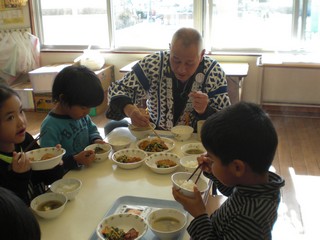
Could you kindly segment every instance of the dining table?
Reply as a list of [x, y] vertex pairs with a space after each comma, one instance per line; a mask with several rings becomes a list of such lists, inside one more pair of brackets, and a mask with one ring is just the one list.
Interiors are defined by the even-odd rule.
[[[142, 199], [152, 199], [155, 201], [167, 201], [178, 204], [174, 199], [172, 195], [172, 189], [171, 174], [158, 174], [150, 170], [145, 164], [135, 169], [123, 169], [118, 167], [111, 159], [112, 151], [107, 160], [100, 162], [93, 162], [90, 166], [84, 167], [78, 170], [72, 170], [65, 174], [64, 178], [76, 178], [82, 180], [82, 188], [74, 200], [67, 202], [64, 210], [61, 215], [53, 219], [44, 219], [37, 217], [41, 228], [42, 240], [49, 240], [66, 239], [70, 240], [95, 239], [94, 234], [99, 223], [119, 198], [128, 197], [138, 197]], [[130, 132], [128, 128], [121, 127], [115, 129], [105, 137], [105, 141], [108, 142], [108, 137], [119, 136], [127, 136], [132, 140], [130, 148], [137, 148], [137, 140]], [[185, 144], [199, 141], [196, 133], [193, 133], [192, 137], [185, 141], [175, 141], [175, 145], [171, 152], [176, 154], [182, 158], [181, 146]], [[156, 130], [160, 137], [174, 138], [170, 131]], [[186, 240], [191, 238], [185, 230], [180, 239]], [[192, 220], [192, 216], [187, 213], [188, 219], [188, 223]], [[184, 171], [180, 165], [176, 171]]]

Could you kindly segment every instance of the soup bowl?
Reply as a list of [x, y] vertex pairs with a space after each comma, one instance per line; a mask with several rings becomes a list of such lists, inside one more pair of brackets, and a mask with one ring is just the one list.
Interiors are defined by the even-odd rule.
[[178, 239], [179, 235], [183, 232], [187, 223], [187, 218], [186, 214], [181, 211], [177, 209], [169, 208], [162, 208], [152, 211], [147, 217], [147, 223], [150, 230], [160, 239]]
[[62, 194], [58, 193], [54, 193], [50, 192], [52, 193], [45, 193], [38, 196], [32, 200], [30, 206], [33, 211], [39, 216], [46, 219], [50, 219], [58, 217], [63, 211], [68, 200], [66, 196]]

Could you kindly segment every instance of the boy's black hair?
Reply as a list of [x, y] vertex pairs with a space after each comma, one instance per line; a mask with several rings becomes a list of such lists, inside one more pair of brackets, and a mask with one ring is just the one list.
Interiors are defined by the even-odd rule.
[[227, 165], [234, 160], [237, 159], [241, 160], [249, 165], [253, 171], [259, 174], [267, 172], [272, 163], [276, 151], [278, 140], [276, 131], [268, 115], [257, 104], [244, 102], [241, 102], [230, 106], [213, 115], [206, 120], [201, 131], [201, 139], [204, 146], [208, 151], [220, 158], [223, 165]]
[[99, 105], [103, 102], [104, 98], [104, 91], [100, 81], [96, 74], [85, 66], [73, 66], [73, 65], [65, 68], [60, 71], [56, 77], [53, 84], [52, 89], [52, 98], [54, 102], [60, 102], [67, 105], [71, 106], [78, 105], [88, 107], [94, 107]]
[[0, 84], [0, 108], [1, 108], [4, 102], [12, 96], [17, 96], [20, 100], [20, 97], [16, 91], [15, 91], [7, 85], [3, 84]]
[[12, 191], [2, 187], [0, 187], [0, 222], [1, 228], [0, 235], [0, 239], [29, 240], [41, 240], [41, 233], [39, 224], [36, 218], [33, 214], [30, 208], [16, 195]]

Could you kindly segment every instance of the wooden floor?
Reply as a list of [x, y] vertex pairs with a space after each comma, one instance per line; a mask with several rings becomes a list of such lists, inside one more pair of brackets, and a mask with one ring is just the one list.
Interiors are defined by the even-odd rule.
[[[278, 220], [273, 231], [273, 239], [279, 240], [286, 239], [298, 239], [309, 240], [320, 239], [319, 230], [320, 226], [318, 220], [320, 216], [320, 118], [287, 117], [281, 116], [272, 116], [272, 120], [277, 130], [279, 141], [278, 149], [273, 164], [272, 170], [276, 172], [284, 178], [286, 182], [285, 186], [282, 190], [282, 199], [280, 207]], [[38, 133], [41, 122], [46, 115], [45, 113], [26, 112], [29, 125], [27, 130], [34, 135]], [[107, 121], [103, 114], [92, 118], [103, 134], [103, 127]], [[219, 196], [214, 198], [210, 199], [211, 209], [215, 209], [225, 199]]]

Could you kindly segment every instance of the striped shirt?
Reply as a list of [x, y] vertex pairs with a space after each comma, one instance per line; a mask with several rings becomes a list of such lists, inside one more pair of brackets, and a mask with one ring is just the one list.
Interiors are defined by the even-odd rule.
[[222, 239], [226, 240], [235, 239], [242, 239], [246, 240], [251, 239], [272, 239], [271, 232], [274, 224], [277, 218], [277, 211], [280, 201], [280, 188], [284, 185], [285, 181], [279, 176], [269, 171], [269, 182], [265, 184], [248, 186], [238, 186], [231, 188], [224, 187], [213, 175], [206, 175], [211, 179], [212, 179], [221, 193], [230, 197], [209, 217], [206, 213], [192, 220], [187, 229], [193, 240], [205, 240]]

